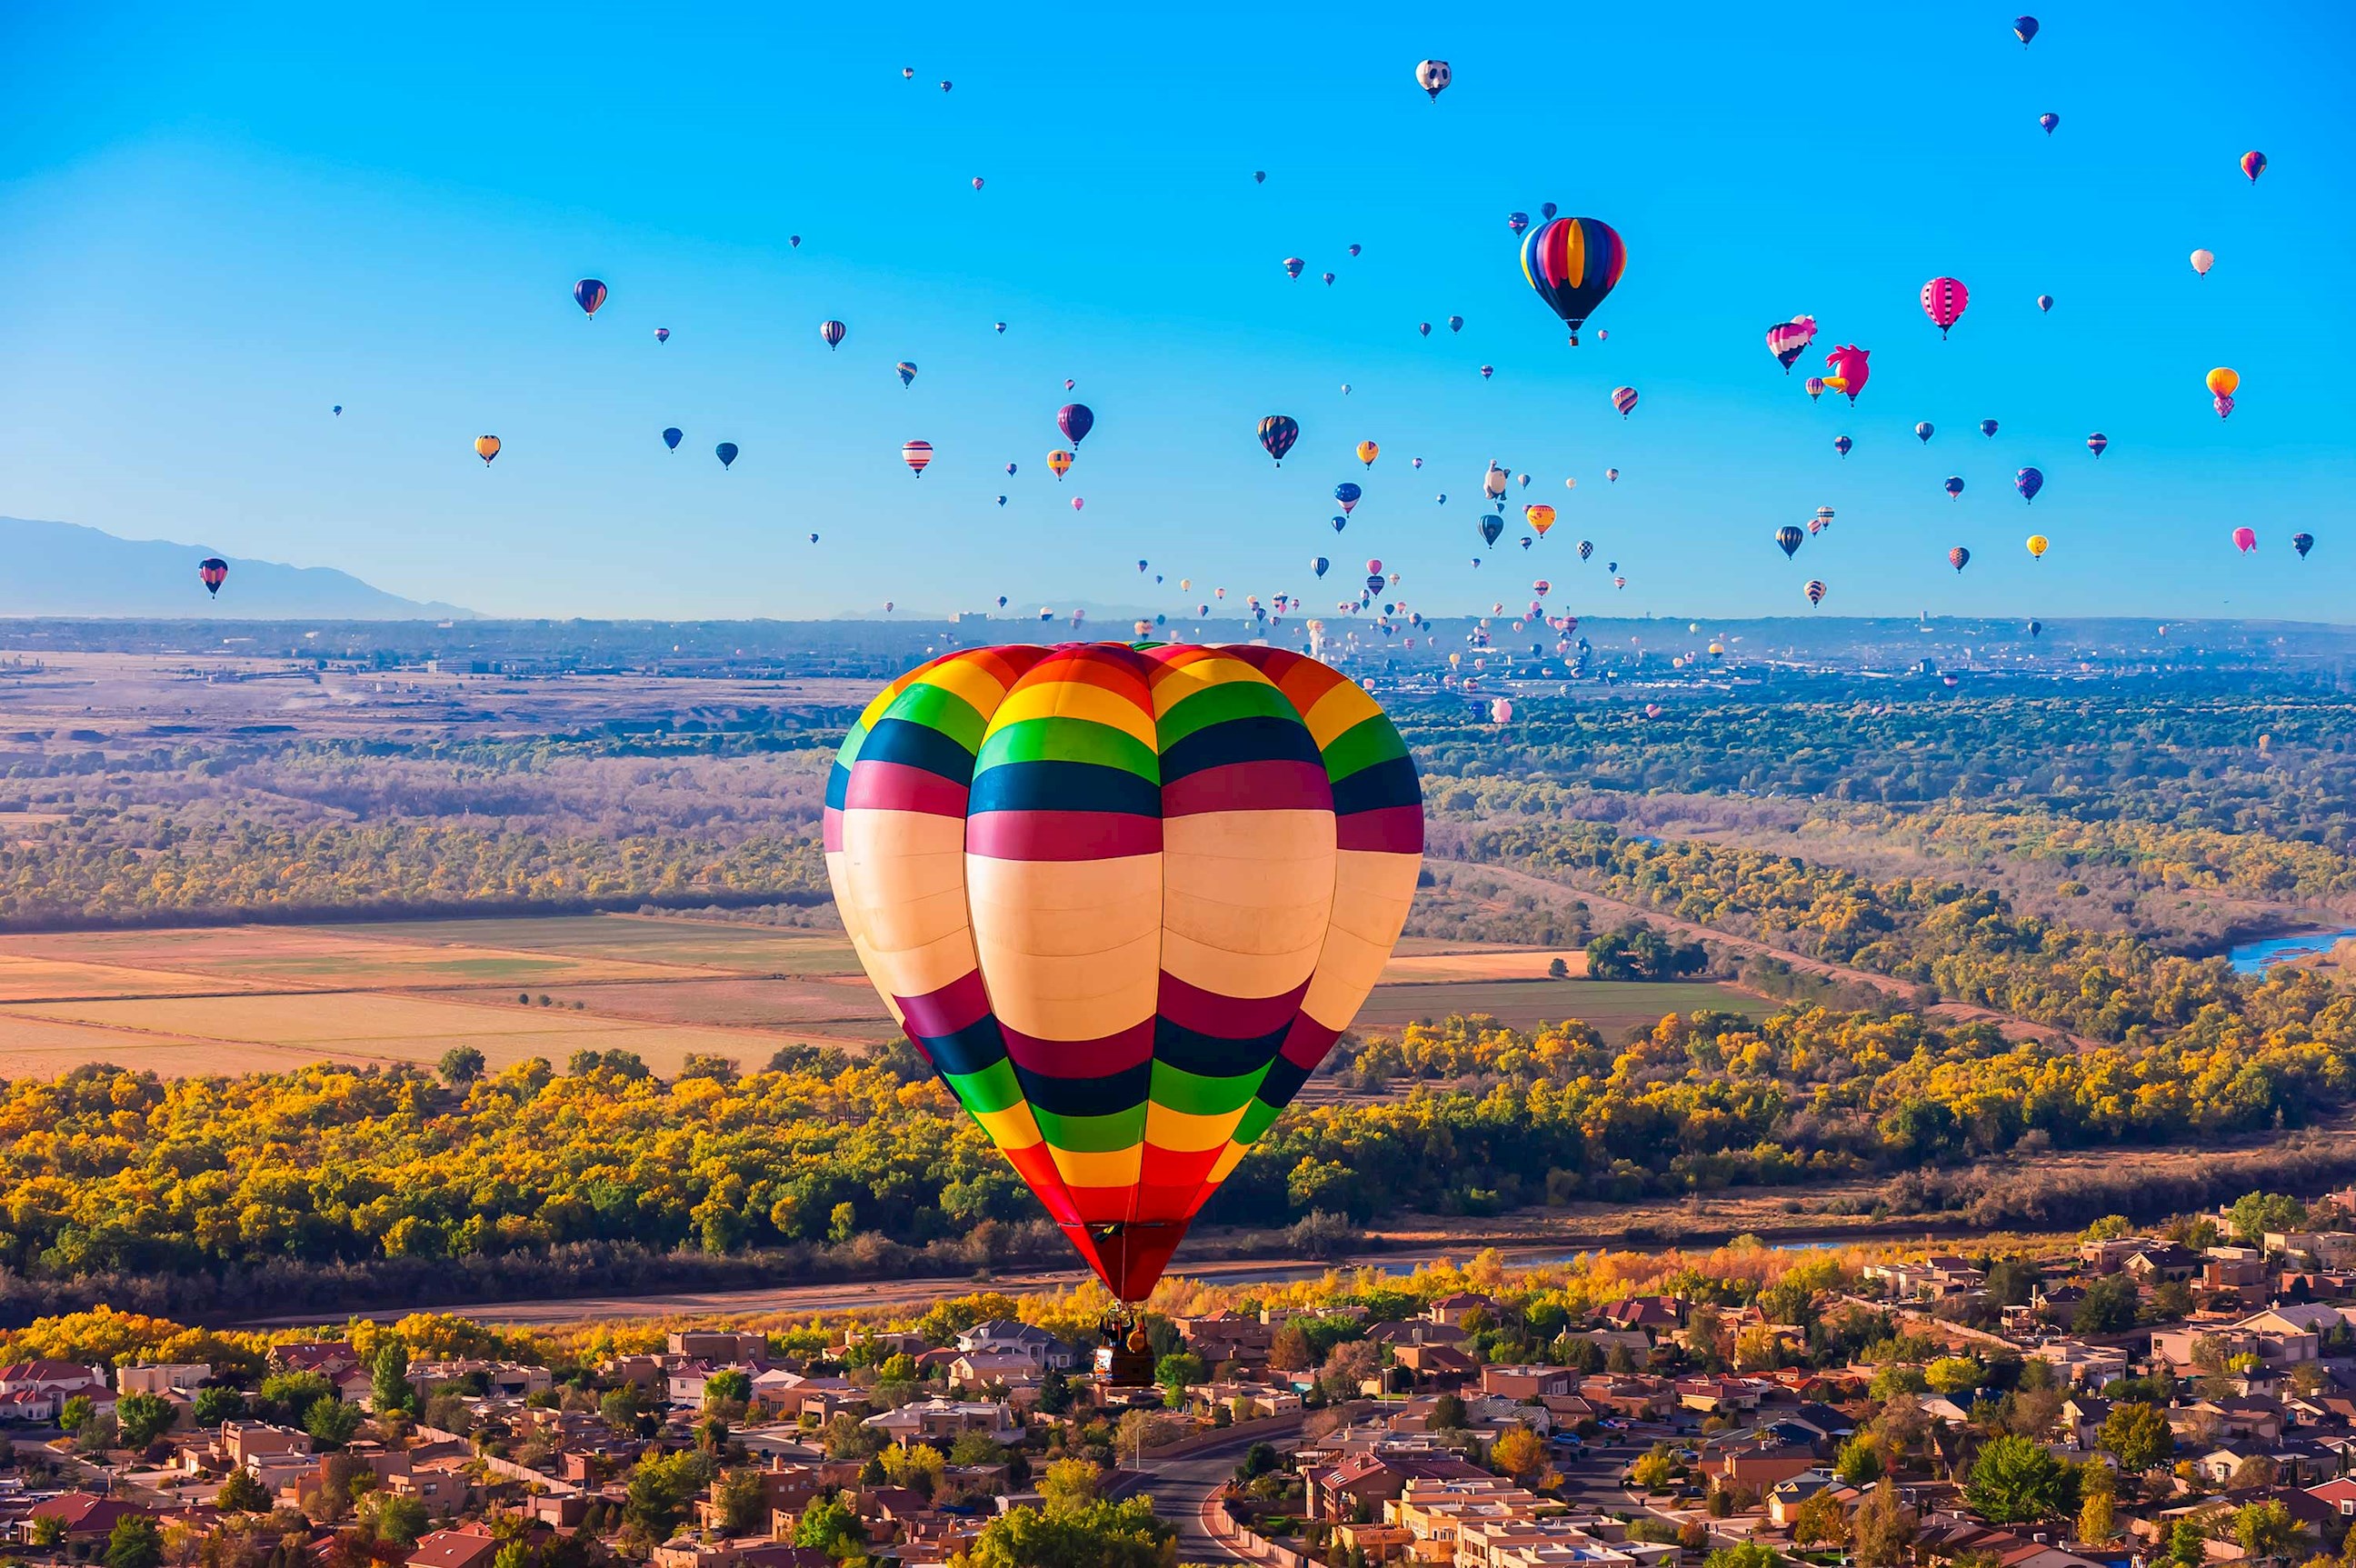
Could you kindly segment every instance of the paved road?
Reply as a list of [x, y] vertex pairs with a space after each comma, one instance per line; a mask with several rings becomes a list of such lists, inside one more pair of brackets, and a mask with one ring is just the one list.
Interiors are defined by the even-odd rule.
[[1142, 1489], [1151, 1494], [1157, 1516], [1177, 1526], [1180, 1562], [1187, 1563], [1235, 1563], [1253, 1561], [1228, 1550], [1211, 1533], [1207, 1521], [1209, 1501], [1222, 1482], [1230, 1477], [1246, 1450], [1261, 1436], [1256, 1433], [1182, 1458], [1155, 1460]]

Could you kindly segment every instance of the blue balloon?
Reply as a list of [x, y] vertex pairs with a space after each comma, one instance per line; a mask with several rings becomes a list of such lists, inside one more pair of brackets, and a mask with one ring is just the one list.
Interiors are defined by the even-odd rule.
[[683, 440], [683, 432], [677, 427], [668, 427], [662, 431], [662, 438], [668, 449], [675, 451]]

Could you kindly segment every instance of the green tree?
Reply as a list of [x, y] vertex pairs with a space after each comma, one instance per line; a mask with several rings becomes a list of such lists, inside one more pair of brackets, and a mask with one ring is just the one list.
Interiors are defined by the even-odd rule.
[[1049, 1464], [1036, 1484], [1046, 1509], [1050, 1513], [1068, 1513], [1095, 1502], [1102, 1473], [1100, 1467], [1089, 1460], [1066, 1457]]
[[1986, 1379], [1985, 1369], [1975, 1359], [1951, 1356], [1936, 1359], [1924, 1368], [1924, 1376], [1929, 1389], [1952, 1397], [1978, 1389]]
[[410, 1548], [432, 1527], [425, 1503], [414, 1497], [395, 1494], [380, 1489], [368, 1494], [360, 1504], [360, 1517], [378, 1541], [395, 1547]]
[[1771, 1548], [1760, 1542], [1745, 1542], [1712, 1551], [1703, 1559], [1703, 1568], [1782, 1568], [1784, 1561], [1780, 1554]]
[[1114, 1502], [1096, 1501], [1059, 1514], [1021, 1507], [991, 1521], [959, 1561], [962, 1568], [1168, 1568], [1175, 1560], [1175, 1530], [1154, 1516], [1150, 1498], [1139, 1498]]
[[462, 1088], [471, 1084], [482, 1077], [487, 1066], [485, 1055], [473, 1046], [453, 1046], [442, 1055], [438, 1064], [438, 1072], [444, 1081], [455, 1088]]
[[230, 1472], [220, 1488], [215, 1500], [217, 1507], [224, 1512], [263, 1512], [272, 1507], [272, 1499], [255, 1477], [241, 1467]]
[[176, 1417], [176, 1408], [171, 1402], [159, 1395], [145, 1393], [123, 1395], [118, 1401], [115, 1414], [122, 1439], [126, 1447], [142, 1450], [169, 1429]]
[[1469, 1418], [1465, 1403], [1460, 1396], [1451, 1392], [1436, 1395], [1428, 1420], [1429, 1427], [1439, 1431], [1457, 1431], [1464, 1429]]
[[256, 1394], [257, 1413], [264, 1419], [285, 1423], [299, 1423], [305, 1412], [320, 1399], [335, 1397], [335, 1390], [324, 1374], [306, 1370], [272, 1374], [262, 1381]]
[[713, 1499], [719, 1509], [723, 1529], [730, 1535], [754, 1534], [766, 1528], [767, 1493], [762, 1476], [755, 1470], [740, 1467], [728, 1470], [720, 1478]]
[[164, 1555], [163, 1533], [154, 1519], [144, 1513], [133, 1513], [119, 1520], [112, 1529], [103, 1559], [107, 1568], [161, 1568]]
[[2155, 1405], [2136, 1402], [2115, 1402], [2097, 1431], [2097, 1446], [2115, 1458], [2123, 1471], [2136, 1475], [2166, 1463], [2174, 1452], [2174, 1436], [2165, 1412]]
[[2074, 1471], [2038, 1442], [2008, 1434], [1989, 1438], [1980, 1448], [1963, 1489], [1966, 1503], [1984, 1519], [1997, 1524], [2026, 1523], [2062, 1516], [2074, 1509], [2077, 1489]]
[[336, 1448], [349, 1441], [358, 1432], [363, 1421], [363, 1413], [357, 1406], [345, 1403], [331, 1394], [316, 1401], [305, 1411], [302, 1421], [305, 1431], [324, 1447]]
[[599, 1400], [599, 1415], [606, 1425], [616, 1434], [625, 1437], [645, 1435], [644, 1418], [639, 1391], [633, 1385], [626, 1384], [605, 1392]]
[[1897, 1568], [1911, 1561], [1917, 1530], [1916, 1518], [1904, 1505], [1894, 1481], [1885, 1477], [1860, 1499], [1851, 1527], [1851, 1551], [1858, 1568]]
[[1841, 1446], [1835, 1459], [1834, 1473], [1840, 1481], [1853, 1487], [1865, 1487], [1881, 1477], [1882, 1469], [1880, 1446], [1869, 1434], [1859, 1433], [1847, 1439]]
[[642, 1458], [632, 1473], [626, 1490], [625, 1515], [649, 1538], [658, 1541], [668, 1539], [696, 1497], [709, 1484], [712, 1472], [712, 1459], [701, 1452], [691, 1451]]
[[1667, 1486], [1676, 1476], [1677, 1466], [1675, 1456], [1665, 1444], [1656, 1444], [1634, 1461], [1629, 1468], [1633, 1485], [1647, 1492], [1656, 1491]]
[[95, 1413], [95, 1405], [88, 1396], [77, 1394], [68, 1398], [61, 1405], [59, 1418], [60, 1428], [69, 1433], [77, 1432], [90, 1423]]
[[2133, 1282], [2123, 1274], [2100, 1277], [2090, 1283], [2072, 1317], [2072, 1330], [2082, 1335], [2103, 1335], [2126, 1332], [2136, 1325], [2137, 1294]]
[[2233, 1535], [2250, 1559], [2280, 1559], [2287, 1557], [2296, 1543], [2299, 1529], [2284, 1503], [2276, 1499], [2244, 1506], [2233, 1514]]
[[[708, 1373], [703, 1383], [702, 1408], [707, 1411], [731, 1406], [741, 1410], [751, 1400], [752, 1385], [750, 1375], [741, 1370], [725, 1369]], [[892, 1380], [887, 1369], [886, 1380]]]
[[407, 1348], [398, 1336], [386, 1335], [377, 1348], [371, 1363], [371, 1409], [379, 1417], [399, 1412], [415, 1412], [419, 1403], [417, 1391], [408, 1380], [409, 1358]]
[[242, 1392], [233, 1388], [220, 1386], [207, 1386], [197, 1391], [192, 1401], [191, 1419], [198, 1427], [216, 1427], [227, 1422], [243, 1418], [248, 1408]]
[[1836, 1547], [1844, 1543], [1847, 1532], [1847, 1522], [1838, 1500], [1829, 1490], [1820, 1489], [1802, 1502], [1794, 1514], [1791, 1528], [1792, 1540], [1795, 1545], [1812, 1548]]
[[2109, 1466], [2099, 1463], [2090, 1463], [2082, 1467], [2081, 1501], [2077, 1531], [2080, 1541], [2091, 1544], [2101, 1545], [2111, 1541], [2116, 1535], [2115, 1501], [2115, 1487]]
[[804, 1509], [796, 1523], [794, 1544], [820, 1549], [840, 1559], [863, 1551], [865, 1537], [860, 1520], [851, 1504], [839, 1493], [817, 1500]]
[[2256, 1243], [2267, 1233], [2303, 1230], [2307, 1218], [2305, 1206], [2288, 1195], [2251, 1192], [2237, 1199], [2227, 1211], [2227, 1223], [2235, 1238]]

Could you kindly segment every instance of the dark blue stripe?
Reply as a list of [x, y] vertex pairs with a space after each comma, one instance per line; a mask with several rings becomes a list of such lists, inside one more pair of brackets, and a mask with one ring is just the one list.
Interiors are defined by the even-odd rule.
[[1204, 1078], [1234, 1078], [1256, 1071], [1276, 1055], [1291, 1023], [1260, 1037], [1237, 1039], [1202, 1034], [1156, 1015], [1154, 1056], [1157, 1061]]
[[1304, 1068], [1280, 1055], [1272, 1061], [1254, 1097], [1273, 1109], [1280, 1111], [1290, 1103], [1311, 1075], [1312, 1069]]
[[1122, 768], [1091, 763], [1055, 760], [1004, 764], [982, 769], [973, 779], [968, 815], [1001, 811], [1088, 811], [1160, 818], [1161, 792], [1159, 786]]
[[905, 719], [886, 717], [871, 729], [857, 757], [860, 762], [881, 761], [910, 766], [963, 785], [970, 782], [975, 758], [958, 741], [941, 730]]
[[948, 1036], [912, 1037], [941, 1073], [963, 1076], [987, 1069], [1008, 1055], [995, 1015], [986, 1015]]
[[1099, 1116], [1127, 1111], [1145, 1102], [1151, 1094], [1151, 1065], [1150, 1061], [1106, 1075], [1077, 1078], [1049, 1076], [1027, 1069], [1016, 1063], [1014, 1072], [1025, 1096], [1034, 1106], [1058, 1116]]
[[1346, 778], [1332, 781], [1335, 814], [1340, 817], [1382, 808], [1421, 805], [1422, 801], [1419, 780], [1411, 758], [1402, 756], [1364, 768]]
[[824, 803], [826, 807], [840, 811], [845, 807], [850, 769], [838, 759], [830, 769], [827, 782]]
[[1200, 771], [1234, 763], [1272, 760], [1297, 761], [1323, 768], [1323, 760], [1312, 738], [1299, 719], [1256, 714], [1229, 719], [1195, 732], [1165, 749], [1162, 757], [1162, 778], [1165, 784]]

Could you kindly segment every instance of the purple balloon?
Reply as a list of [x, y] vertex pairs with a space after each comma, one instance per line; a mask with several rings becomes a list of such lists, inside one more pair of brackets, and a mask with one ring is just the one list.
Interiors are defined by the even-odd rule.
[[2041, 489], [2045, 479], [2038, 468], [2031, 467], [2020, 469], [2016, 476], [2016, 488], [2026, 501], [2033, 501], [2034, 497]]
[[1093, 427], [1094, 418], [1092, 411], [1087, 405], [1076, 403], [1063, 406], [1057, 415], [1057, 424], [1060, 430], [1075, 446], [1078, 446]]

